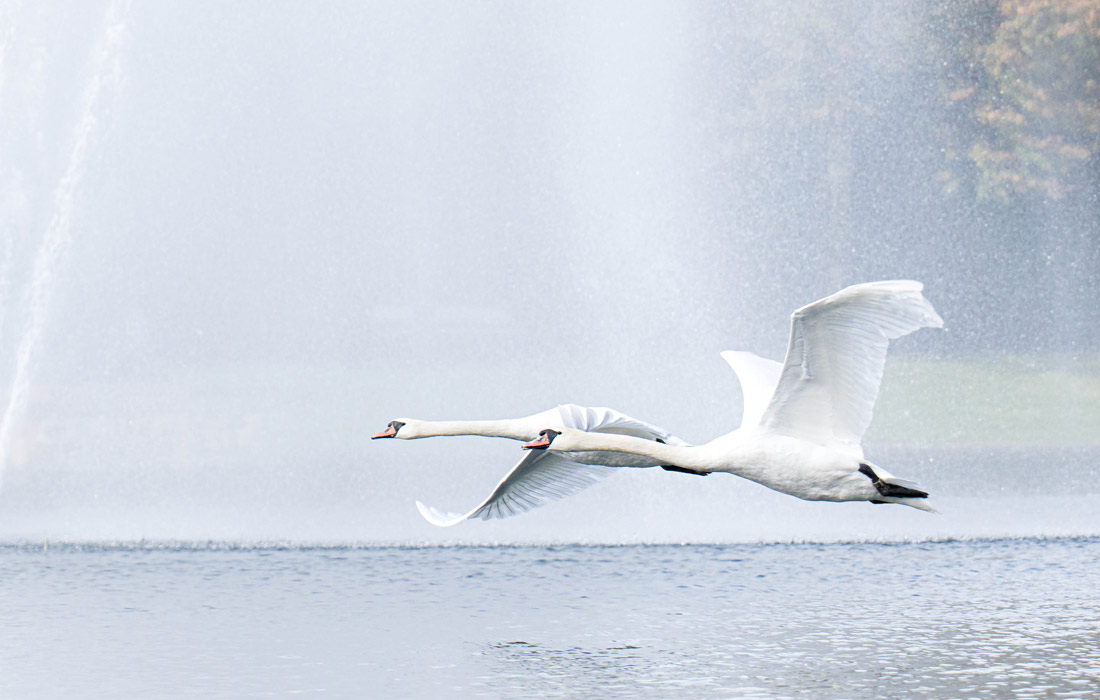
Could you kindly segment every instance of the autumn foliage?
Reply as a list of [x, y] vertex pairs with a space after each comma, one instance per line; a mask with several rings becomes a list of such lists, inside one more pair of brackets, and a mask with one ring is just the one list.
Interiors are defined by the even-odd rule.
[[1019, 196], [1041, 196], [1059, 200], [1090, 179], [1100, 163], [1100, 0], [1009, 0], [1000, 4], [1001, 21], [989, 43], [976, 47], [974, 57], [985, 73], [983, 85], [959, 86], [948, 97], [966, 106], [978, 129], [965, 154], [976, 168], [976, 192], [979, 197], [1008, 201]]

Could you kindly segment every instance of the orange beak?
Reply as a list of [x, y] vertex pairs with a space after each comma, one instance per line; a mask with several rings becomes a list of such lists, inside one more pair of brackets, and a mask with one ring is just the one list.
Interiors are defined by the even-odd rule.
[[524, 444], [521, 449], [540, 449], [547, 448], [551, 443], [551, 439], [543, 434], [536, 438], [536, 439]]
[[371, 437], [372, 440], [376, 439], [385, 438], [393, 438], [397, 433], [397, 429], [395, 429], [393, 425], [388, 425], [386, 429]]

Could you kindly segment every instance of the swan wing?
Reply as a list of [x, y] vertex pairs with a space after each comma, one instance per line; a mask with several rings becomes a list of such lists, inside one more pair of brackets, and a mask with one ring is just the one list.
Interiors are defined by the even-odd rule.
[[[615, 472], [615, 467], [578, 463], [552, 451], [530, 450], [497, 485], [485, 500], [467, 513], [449, 513], [416, 501], [417, 509], [428, 522], [441, 527], [449, 527], [465, 520], [478, 518], [486, 520], [509, 517], [573, 495]], [[656, 426], [633, 418], [613, 409], [565, 404], [556, 408], [562, 427], [594, 432], [623, 434], [650, 440], [660, 439], [670, 445], [688, 445], [685, 441]], [[525, 419], [534, 430], [557, 427], [547, 411]]]
[[921, 293], [923, 284], [913, 281], [886, 281], [854, 285], [793, 312], [788, 350], [775, 394], [764, 413], [760, 425], [777, 432], [831, 446], [856, 448], [870, 422], [882, 375], [889, 340], [897, 338], [923, 327], [942, 327], [943, 321]]
[[544, 450], [530, 450], [498, 484], [490, 495], [480, 504], [465, 514], [447, 513], [417, 501], [416, 505], [422, 516], [432, 524], [442, 527], [452, 526], [465, 520], [478, 518], [486, 520], [510, 517], [539, 507], [545, 504], [574, 495], [614, 472], [615, 468], [575, 463], [555, 453]]
[[564, 427], [593, 432], [620, 434], [651, 440], [660, 439], [667, 444], [684, 446], [688, 443], [657, 426], [631, 417], [614, 409], [603, 407], [588, 407], [571, 404], [557, 406]]
[[782, 372], [783, 365], [779, 362], [761, 357], [746, 351], [725, 351], [720, 354], [736, 374], [741, 386], [744, 404], [741, 425], [742, 430], [757, 426], [774, 394]]

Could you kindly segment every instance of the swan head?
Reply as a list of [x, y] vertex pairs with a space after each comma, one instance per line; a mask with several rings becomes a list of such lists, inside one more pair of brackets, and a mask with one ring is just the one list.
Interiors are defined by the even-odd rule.
[[[562, 431], [551, 429], [544, 429], [539, 432], [538, 437], [531, 441], [524, 444], [521, 449], [544, 450], [550, 448], [556, 439], [562, 435]], [[555, 445], [556, 449], [561, 445]]]
[[402, 434], [402, 429], [408, 426], [409, 421], [394, 420], [389, 422], [384, 430], [372, 436], [371, 440], [385, 438], [393, 438], [398, 437], [404, 439], [413, 437], [411, 429]]

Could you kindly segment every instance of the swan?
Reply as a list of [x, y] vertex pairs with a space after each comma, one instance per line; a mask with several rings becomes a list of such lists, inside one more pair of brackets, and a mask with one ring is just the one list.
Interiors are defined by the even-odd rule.
[[[465, 514], [447, 513], [417, 501], [416, 506], [423, 517], [436, 526], [447, 527], [469, 519], [489, 519], [509, 517], [577, 493], [614, 472], [613, 468], [662, 466], [659, 461], [648, 457], [618, 452], [577, 451], [563, 454], [534, 450], [525, 455], [505, 476], [483, 502]], [[685, 442], [662, 429], [609, 408], [565, 404], [527, 417], [498, 420], [432, 421], [402, 418], [393, 421], [371, 439], [395, 438], [404, 439], [467, 435], [504, 438], [527, 442], [537, 437], [541, 429], [548, 427], [560, 431], [571, 429], [626, 436], [643, 441], [657, 441], [676, 446], [688, 446]], [[779, 364], [774, 362], [777, 376]], [[671, 471], [682, 471], [672, 466]]]
[[[447, 513], [416, 500], [417, 509], [425, 519], [437, 526], [448, 527], [469, 519], [505, 518], [575, 494], [614, 472], [612, 468], [661, 466], [664, 470], [696, 474], [700, 473], [646, 457], [617, 452], [583, 451], [561, 454], [532, 450], [512, 468], [484, 501], [465, 514]], [[371, 439], [416, 439], [441, 436], [480, 436], [504, 438], [527, 442], [537, 437], [540, 430], [549, 426], [558, 431], [573, 429], [604, 434], [618, 434], [680, 446], [689, 444], [660, 428], [606, 407], [595, 408], [566, 404], [523, 418], [492, 420], [433, 421], [404, 418], [393, 420]], [[766, 407], [766, 399], [778, 383], [782, 367], [781, 363], [744, 351], [725, 351], [720, 354], [734, 371], [741, 385], [744, 402], [742, 426], [757, 423]]]
[[928, 493], [866, 461], [860, 443], [871, 418], [881, 379], [889, 341], [924, 327], [942, 327], [943, 321], [922, 294], [922, 283], [902, 280], [853, 285], [793, 312], [788, 348], [779, 379], [771, 392], [763, 382], [748, 386], [742, 381], [748, 424], [701, 446], [662, 444], [621, 435], [591, 434], [572, 429], [546, 428], [523, 449], [569, 454], [577, 450], [617, 451], [645, 457], [695, 473], [729, 472], [804, 500], [894, 503], [934, 512], [926, 501]]

